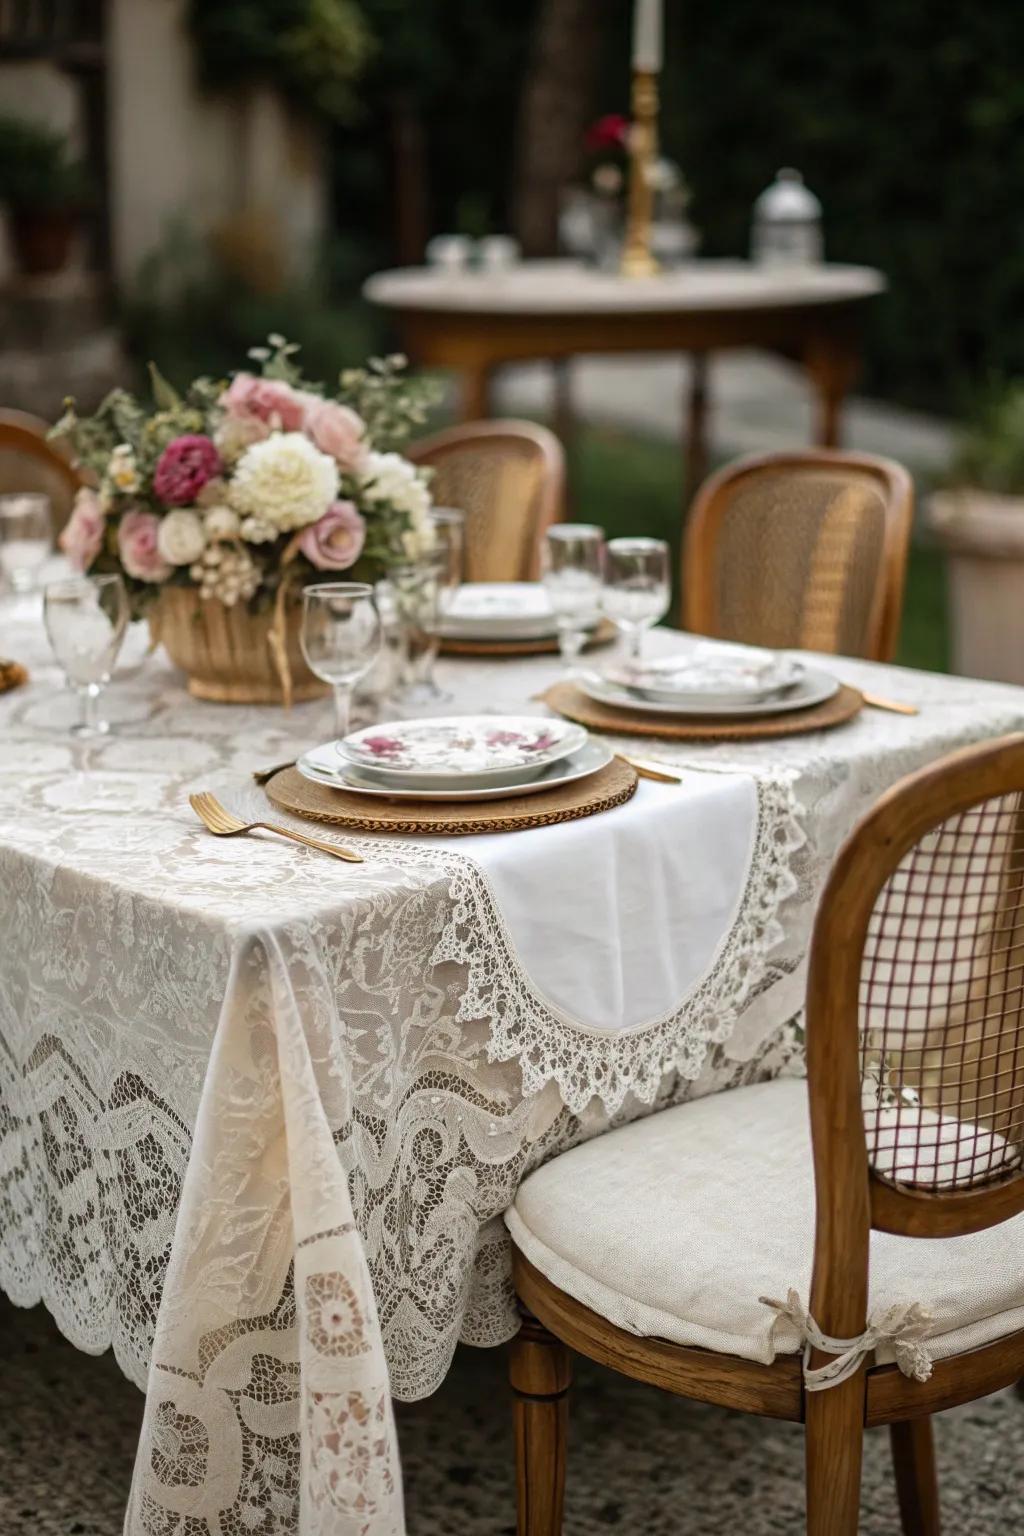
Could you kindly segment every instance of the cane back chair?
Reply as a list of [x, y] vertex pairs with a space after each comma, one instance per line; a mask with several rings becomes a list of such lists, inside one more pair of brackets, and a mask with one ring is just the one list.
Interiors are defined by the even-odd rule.
[[808, 451], [751, 457], [727, 466], [706, 481], [696, 497], [686, 527], [683, 562], [683, 625], [694, 632], [752, 644], [836, 653], [883, 661], [892, 659], [898, 637], [913, 507], [913, 486], [907, 471], [890, 460], [840, 451]]
[[526, 421], [494, 420], [457, 426], [409, 446], [408, 457], [415, 463], [433, 468], [432, 493], [435, 504], [462, 510], [466, 517], [465, 580], [470, 581], [524, 581], [538, 578], [540, 545], [547, 528], [563, 516], [565, 473], [563, 450], [556, 436], [546, 428]]
[[48, 424], [42, 419], [21, 411], [0, 410], [0, 495], [12, 492], [42, 492], [50, 495], [53, 515], [53, 530], [55, 537], [67, 521], [75, 495], [84, 480], [60, 446], [47, 440]]
[[967, 749], [903, 779], [860, 823], [839, 853], [821, 901], [811, 945], [806, 1018], [807, 1083], [784, 1079], [714, 1095], [652, 1115], [557, 1157], [526, 1179], [506, 1219], [512, 1235], [515, 1285], [527, 1316], [512, 1349], [520, 1536], [553, 1536], [560, 1530], [571, 1350], [676, 1394], [805, 1424], [807, 1530], [814, 1536], [856, 1536], [864, 1427], [889, 1424], [903, 1527], [908, 1536], [939, 1536], [939, 1518], [930, 1415], [1018, 1380], [1024, 1365], [1024, 734]]

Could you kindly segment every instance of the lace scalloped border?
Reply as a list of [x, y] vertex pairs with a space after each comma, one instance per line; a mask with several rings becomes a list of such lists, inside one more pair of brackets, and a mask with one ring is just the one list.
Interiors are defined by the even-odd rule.
[[[778, 908], [798, 887], [790, 862], [806, 841], [791, 773], [771, 778], [752, 776], [757, 796], [757, 817], [747, 881], [733, 924], [705, 975], [674, 1010], [651, 1023], [614, 1033], [597, 1031], [576, 1023], [538, 997], [522, 967], [494, 893], [480, 867], [456, 855], [448, 863], [454, 909], [431, 959], [460, 963], [467, 968], [467, 985], [460, 1002], [458, 1023], [489, 1019], [488, 1058], [494, 1062], [519, 1060], [524, 1097], [555, 1081], [568, 1108], [579, 1115], [595, 1097], [614, 1115], [629, 1093], [650, 1105], [666, 1072], [677, 1070], [687, 1081], [698, 1077], [710, 1047], [728, 1039], [749, 996], [765, 974], [769, 954], [783, 938]], [[488, 955], [479, 947], [480, 932], [489, 934]]]

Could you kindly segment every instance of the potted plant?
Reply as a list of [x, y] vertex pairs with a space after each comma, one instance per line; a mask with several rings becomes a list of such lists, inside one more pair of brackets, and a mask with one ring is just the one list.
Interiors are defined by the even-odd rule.
[[964, 434], [951, 468], [948, 487], [932, 495], [928, 520], [939, 542], [947, 552], [954, 670], [960, 674], [1024, 684], [1024, 380], [993, 390]]
[[66, 266], [80, 219], [85, 193], [85, 178], [81, 164], [71, 158], [67, 139], [61, 132], [11, 116], [0, 114], [0, 201], [7, 209], [11, 246], [18, 269], [26, 275], [57, 273]]

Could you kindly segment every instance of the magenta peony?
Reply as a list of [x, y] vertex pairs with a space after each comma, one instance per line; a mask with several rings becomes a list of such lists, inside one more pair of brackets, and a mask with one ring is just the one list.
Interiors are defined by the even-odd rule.
[[297, 541], [297, 548], [319, 570], [344, 570], [353, 565], [362, 551], [366, 535], [365, 521], [351, 501], [335, 501], [320, 519], [303, 530]]
[[220, 475], [222, 468], [221, 458], [216, 447], [210, 438], [201, 434], [186, 434], [172, 440], [165, 449], [156, 465], [153, 484], [156, 497], [170, 506], [184, 506], [193, 504], [200, 492], [207, 483]]
[[302, 427], [305, 408], [303, 398], [286, 383], [258, 377], [248, 373], [238, 373], [222, 398], [222, 403], [230, 417], [253, 417], [286, 431], [298, 431]]
[[123, 516], [118, 531], [119, 552], [123, 566], [128, 575], [145, 582], [158, 583], [165, 581], [172, 573], [172, 566], [159, 554], [158, 539], [160, 519], [153, 513], [135, 508]]
[[362, 468], [366, 460], [365, 423], [355, 411], [344, 405], [310, 396], [304, 418], [304, 430], [318, 449], [334, 458], [342, 470], [353, 472]]
[[87, 570], [100, 552], [102, 547], [105, 525], [105, 519], [96, 493], [91, 488], [83, 487], [78, 490], [69, 520], [59, 537], [59, 545], [74, 567], [81, 572]]

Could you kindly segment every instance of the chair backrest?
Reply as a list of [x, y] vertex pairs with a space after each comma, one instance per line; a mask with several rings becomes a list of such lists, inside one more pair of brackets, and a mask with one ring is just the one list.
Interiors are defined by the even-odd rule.
[[813, 450], [751, 457], [727, 466], [703, 483], [687, 520], [683, 560], [683, 627], [723, 639], [774, 647], [798, 648], [889, 661], [897, 643], [913, 507], [913, 486], [907, 471], [890, 460], [839, 451]]
[[819, 907], [811, 949], [807, 1009], [807, 1057], [818, 1219], [811, 1310], [825, 1332], [848, 1338], [863, 1329], [867, 1287], [868, 1236], [871, 1227], [912, 1237], [937, 1238], [975, 1232], [1024, 1211], [1024, 733], [965, 749], [902, 780], [864, 818], [841, 849]]
[[415, 462], [433, 468], [432, 494], [436, 505], [457, 508], [466, 513], [466, 547], [465, 578], [469, 581], [534, 580], [539, 574], [540, 543], [547, 528], [562, 517], [565, 478], [564, 455], [558, 439], [547, 429], [529, 422], [498, 420], [460, 425], [411, 445], [406, 454]]
[[43, 420], [22, 411], [0, 410], [0, 494], [25, 491], [46, 493], [51, 497], [54, 537], [58, 534], [68, 519], [75, 494], [85, 480], [59, 445], [47, 440], [48, 424]]

